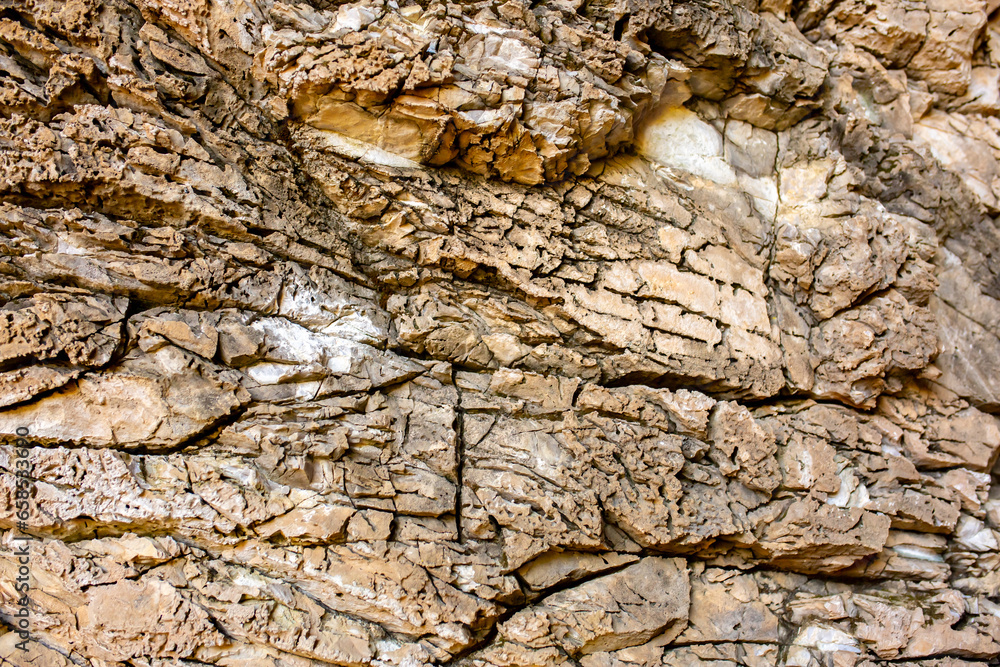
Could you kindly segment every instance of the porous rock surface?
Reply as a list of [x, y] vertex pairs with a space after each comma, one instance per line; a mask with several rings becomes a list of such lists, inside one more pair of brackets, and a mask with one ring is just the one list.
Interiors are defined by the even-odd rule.
[[[564, 0], [437, 3], [426, 0], [0, 0], [0, 664], [21, 667], [575, 666], [973, 667], [1000, 658], [1000, 347], [1000, 18], [997, 0]], [[29, 534], [31, 637], [26, 651], [15, 631], [20, 534]], [[28, 520], [18, 528], [14, 443], [27, 428], [33, 486]]]

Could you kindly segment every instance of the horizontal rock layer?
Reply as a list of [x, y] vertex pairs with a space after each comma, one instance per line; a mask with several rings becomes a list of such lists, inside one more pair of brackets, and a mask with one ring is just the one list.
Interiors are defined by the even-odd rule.
[[0, 662], [25, 667], [573, 666], [577, 667], [987, 665], [1000, 658], [1000, 296], [1000, 20], [994, 0], [740, 0], [484, 2], [278, 2], [270, 0], [0, 0]]

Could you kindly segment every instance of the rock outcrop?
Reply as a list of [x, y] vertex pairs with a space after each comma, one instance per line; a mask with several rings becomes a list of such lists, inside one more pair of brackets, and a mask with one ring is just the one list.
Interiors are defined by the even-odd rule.
[[1000, 367], [1000, 7], [996, 0], [733, 0], [482, 2], [199, 0], [0, 0], [0, 663], [24, 667], [363, 667], [720, 667], [972, 667], [1000, 661]]

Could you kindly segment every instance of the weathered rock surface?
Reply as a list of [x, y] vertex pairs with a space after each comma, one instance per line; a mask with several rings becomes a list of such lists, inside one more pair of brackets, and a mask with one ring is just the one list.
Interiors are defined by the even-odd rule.
[[979, 666], [1000, 661], [1000, 193], [1000, 5], [994, 0], [756, 0], [431, 2], [222, 0], [0, 0], [0, 662], [21, 667], [304, 667], [323, 665], [398, 667]]

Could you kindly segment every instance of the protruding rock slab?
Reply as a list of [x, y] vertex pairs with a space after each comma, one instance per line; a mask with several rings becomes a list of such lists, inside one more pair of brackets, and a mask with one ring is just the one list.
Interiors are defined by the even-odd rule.
[[537, 649], [553, 645], [573, 656], [616, 650], [645, 643], [654, 637], [664, 634], [676, 635], [687, 622], [690, 599], [690, 585], [686, 562], [682, 559], [646, 558], [618, 572], [592, 580], [567, 590], [558, 592], [519, 612], [500, 626], [500, 634], [503, 639]]

